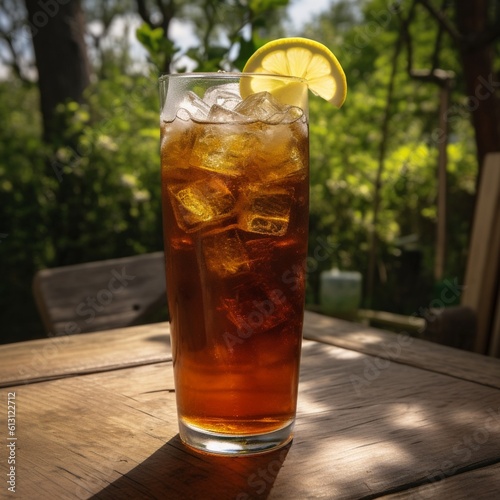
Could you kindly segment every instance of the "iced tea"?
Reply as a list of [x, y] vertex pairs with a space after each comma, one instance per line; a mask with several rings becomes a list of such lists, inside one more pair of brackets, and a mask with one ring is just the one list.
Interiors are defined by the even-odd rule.
[[[308, 132], [307, 111], [296, 106], [284, 105], [267, 92], [259, 92], [242, 101], [234, 75], [232, 83], [201, 90], [194, 85], [179, 98], [174, 75], [169, 77], [161, 124], [162, 193], [168, 295], [176, 392], [181, 438], [189, 444], [209, 451], [235, 453], [257, 451], [288, 441], [295, 417], [304, 302], [308, 220]], [[203, 433], [227, 443], [218, 447], [201, 438]], [[169, 92], [175, 96], [175, 105], [169, 105]], [[262, 436], [248, 447], [254, 436]]]

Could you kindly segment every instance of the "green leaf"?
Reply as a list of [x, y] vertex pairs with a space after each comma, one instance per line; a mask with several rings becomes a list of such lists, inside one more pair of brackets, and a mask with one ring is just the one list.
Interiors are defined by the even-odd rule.
[[239, 41], [238, 39], [240, 50], [237, 59], [233, 62], [234, 66], [241, 71], [252, 54], [255, 52], [256, 48], [253, 38], [249, 40], [245, 40], [243, 37], [239, 37]]
[[136, 31], [136, 36], [138, 40], [148, 51], [154, 49], [155, 47], [154, 39], [157, 37], [157, 34], [153, 34], [153, 31], [149, 25], [144, 22]]
[[175, 54], [177, 50], [174, 45], [173, 42], [166, 37], [163, 29], [159, 27], [159, 28], [152, 29], [148, 24], [144, 23], [136, 30], [136, 36], [138, 40], [145, 48], [148, 52], [151, 63], [152, 62], [158, 67], [162, 67], [162, 64], [166, 56], [171, 57]]
[[283, 7], [288, 5], [289, 0], [250, 0], [249, 5], [250, 8], [255, 15], [258, 15], [270, 10], [274, 9], [278, 7]]

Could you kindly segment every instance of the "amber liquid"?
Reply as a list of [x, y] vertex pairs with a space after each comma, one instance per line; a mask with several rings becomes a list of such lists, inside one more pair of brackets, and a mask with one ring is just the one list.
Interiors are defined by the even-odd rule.
[[168, 301], [171, 318], [172, 345], [178, 414], [186, 424], [214, 432], [240, 435], [265, 433], [281, 428], [293, 421], [296, 409], [305, 289], [305, 265], [307, 246], [308, 204], [308, 145], [306, 120], [275, 125], [256, 122], [245, 124], [201, 124], [176, 118], [172, 123], [162, 123], [162, 189]]

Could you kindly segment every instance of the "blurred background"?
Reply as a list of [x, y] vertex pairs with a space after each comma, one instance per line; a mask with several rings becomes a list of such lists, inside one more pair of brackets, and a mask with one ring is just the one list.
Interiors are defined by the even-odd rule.
[[422, 318], [428, 306], [453, 287], [445, 306], [458, 305], [466, 267], [477, 189], [485, 154], [499, 150], [500, 4], [497, 0], [413, 0], [399, 1], [371, 0], [69, 0], [0, 0], [0, 281], [1, 343], [46, 336], [35, 306], [31, 285], [36, 270], [162, 250], [157, 77], [164, 72], [240, 70], [249, 56], [266, 41], [283, 36], [305, 36], [324, 43], [338, 56], [348, 78], [348, 99], [340, 111], [312, 95], [310, 104], [311, 170], [310, 257], [307, 264], [309, 308], [321, 310], [321, 273], [331, 269], [354, 272], [360, 277], [360, 309]]

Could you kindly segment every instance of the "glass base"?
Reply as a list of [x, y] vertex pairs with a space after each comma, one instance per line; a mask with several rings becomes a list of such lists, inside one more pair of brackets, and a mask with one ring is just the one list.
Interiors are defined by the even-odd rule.
[[179, 431], [182, 442], [188, 446], [200, 451], [211, 454], [238, 456], [263, 453], [275, 450], [286, 445], [292, 440], [293, 435], [294, 419], [283, 427], [274, 431], [266, 433], [253, 435], [252, 434], [240, 435], [217, 433], [197, 427], [179, 420]]

